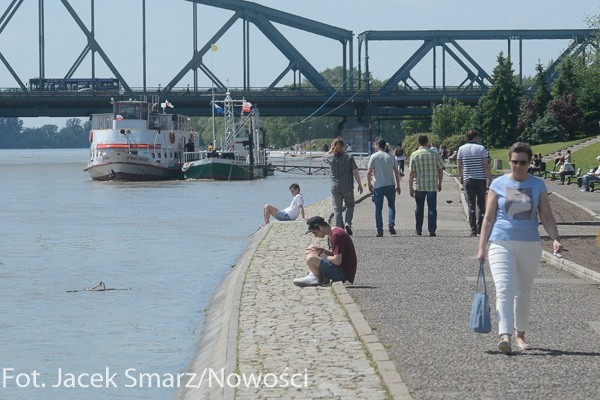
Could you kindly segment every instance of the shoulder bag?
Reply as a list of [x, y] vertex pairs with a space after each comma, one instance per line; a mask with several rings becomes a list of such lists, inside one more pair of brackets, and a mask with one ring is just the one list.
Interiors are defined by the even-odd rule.
[[473, 333], [487, 333], [491, 332], [491, 326], [489, 302], [489, 295], [488, 297], [484, 273], [484, 264], [480, 263], [476, 289], [476, 292], [473, 298], [472, 308], [470, 316], [470, 331]]

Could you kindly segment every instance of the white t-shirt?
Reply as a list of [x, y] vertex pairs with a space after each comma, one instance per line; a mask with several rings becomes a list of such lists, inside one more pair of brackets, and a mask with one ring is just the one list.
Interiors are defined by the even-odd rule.
[[285, 213], [289, 216], [291, 220], [294, 220], [300, 215], [301, 207], [304, 203], [304, 199], [302, 194], [299, 193], [293, 198], [291, 203], [289, 207], [286, 208], [282, 211]]

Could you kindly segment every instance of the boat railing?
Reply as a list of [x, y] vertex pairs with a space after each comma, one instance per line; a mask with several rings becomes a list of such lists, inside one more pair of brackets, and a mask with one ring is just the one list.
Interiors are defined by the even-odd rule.
[[[246, 151], [227, 151], [215, 150], [211, 151], [203, 150], [202, 151], [186, 152], [183, 153], [183, 163], [200, 160], [208, 158], [224, 158], [238, 160], [249, 161], [248, 154]], [[255, 152], [255, 157], [254, 164], [266, 164], [267, 159], [265, 150], [261, 149], [260, 151]]]
[[189, 162], [203, 159], [207, 158], [207, 153], [208, 153], [205, 149], [204, 151], [184, 152], [183, 154], [184, 158], [184, 162]]

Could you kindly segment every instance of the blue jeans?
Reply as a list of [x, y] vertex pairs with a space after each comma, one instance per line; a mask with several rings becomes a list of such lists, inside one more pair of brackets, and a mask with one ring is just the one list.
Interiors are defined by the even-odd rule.
[[390, 186], [385, 186], [374, 189], [375, 215], [377, 233], [383, 233], [383, 226], [382, 213], [384, 197], [387, 198], [387, 203], [389, 208], [388, 217], [388, 226], [392, 228], [395, 224], [395, 185], [388, 185]]
[[424, 207], [425, 201], [427, 198], [428, 218], [428, 231], [431, 233], [435, 233], [437, 226], [437, 191], [416, 191], [415, 194], [416, 207], [415, 211], [416, 227], [416, 231], [420, 233], [422, 229], [424, 217]]
[[600, 177], [598, 176], [596, 176], [587, 174], [583, 176], [582, 185], [584, 189], [589, 190], [589, 183], [593, 181], [595, 182], [600, 181]]
[[319, 266], [319, 271], [325, 280], [329, 279], [332, 282], [337, 282], [339, 281], [344, 282], [347, 280], [345, 275], [341, 268], [335, 265], [326, 259], [321, 259]]

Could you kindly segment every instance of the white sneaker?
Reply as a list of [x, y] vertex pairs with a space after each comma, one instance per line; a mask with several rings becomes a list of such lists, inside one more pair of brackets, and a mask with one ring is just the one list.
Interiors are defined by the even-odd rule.
[[307, 275], [299, 278], [294, 278], [293, 283], [297, 286], [301, 287], [314, 286], [318, 286], [320, 283], [320, 279], [315, 275], [311, 273]]

